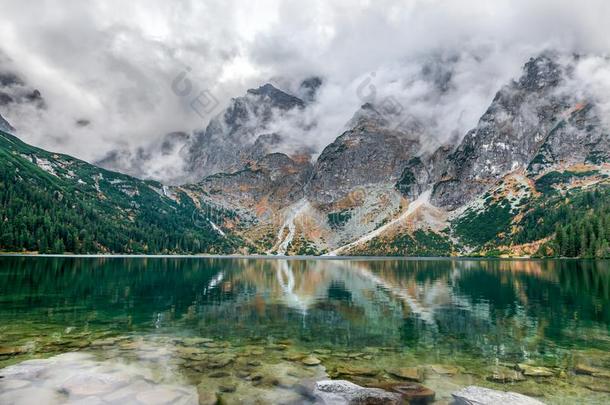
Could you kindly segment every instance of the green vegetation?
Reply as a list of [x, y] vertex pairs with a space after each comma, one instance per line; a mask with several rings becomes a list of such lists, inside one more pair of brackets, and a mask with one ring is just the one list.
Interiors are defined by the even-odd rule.
[[600, 151], [593, 151], [586, 157], [586, 162], [593, 164], [602, 164], [602, 163], [610, 161], [610, 157], [607, 153]]
[[201, 253], [226, 253], [234, 251], [238, 241], [232, 237], [222, 237], [207, 220], [197, 221], [198, 215], [203, 218], [206, 206], [201, 213], [191, 199], [183, 193], [177, 193], [175, 200], [165, 196], [162, 185], [156, 182], [142, 181], [123, 175], [104, 170], [68, 156], [55, 154], [29, 146], [13, 136], [0, 132], [0, 251], [36, 251], [42, 253]]
[[567, 198], [559, 204], [555, 211], [563, 219], [556, 222], [553, 239], [551, 243], [552, 250], [556, 255], [564, 257], [572, 257], [591, 258], [595, 257], [604, 258], [610, 257], [610, 189], [604, 188], [574, 196], [571, 200]]
[[[472, 209], [468, 211], [452, 224], [453, 234], [466, 244], [476, 248], [485, 248], [485, 256], [498, 256], [509, 253], [496, 248], [499, 244], [520, 245], [548, 238], [548, 242], [541, 245], [538, 256], [579, 257], [583, 258], [610, 257], [610, 186], [600, 186], [591, 190], [573, 189], [564, 194], [554, 193], [546, 194], [536, 199], [528, 199], [527, 204], [520, 204], [519, 209], [523, 214], [514, 228], [512, 223], [517, 211], [513, 210], [507, 200], [491, 204], [491, 197], [487, 197], [484, 210], [479, 211]], [[566, 179], [559, 172], [560, 177], [551, 176], [555, 179]], [[593, 172], [587, 172], [588, 177]]]
[[598, 171], [593, 171], [577, 172], [567, 171], [561, 172], [553, 171], [544, 175], [538, 179], [535, 183], [536, 189], [540, 192], [544, 194], [548, 194], [556, 191], [553, 186], [558, 185], [570, 183], [573, 179], [578, 178], [583, 178], [593, 176], [598, 174]]
[[[499, 240], [499, 234], [506, 233], [510, 231], [513, 215], [512, 209], [510, 203], [504, 199], [500, 201], [492, 203], [480, 211], [470, 209], [453, 223], [453, 228], [454, 234], [460, 238], [465, 243], [474, 247], [481, 247], [485, 244]], [[487, 197], [486, 202], [490, 202], [491, 198]]]
[[412, 165], [421, 164], [421, 160], [418, 158], [413, 158], [409, 163], [407, 167], [403, 171], [400, 178], [395, 185], [396, 190], [400, 192], [405, 195], [410, 195], [412, 185], [416, 183], [416, 178], [414, 173], [412, 169]]
[[288, 251], [292, 254], [303, 256], [317, 256], [326, 253], [326, 251], [321, 251], [309, 240], [300, 235], [296, 238], [290, 243], [288, 247]]
[[327, 221], [332, 229], [337, 229], [342, 227], [346, 225], [352, 217], [352, 212], [349, 210], [341, 210], [343, 211], [333, 212], [327, 214]]
[[393, 256], [404, 257], [412, 256], [427, 257], [434, 257], [449, 256], [455, 250], [453, 244], [447, 237], [431, 231], [420, 230], [410, 233], [401, 233], [390, 239], [386, 238], [376, 238], [368, 242], [364, 248], [351, 253], [372, 256]]

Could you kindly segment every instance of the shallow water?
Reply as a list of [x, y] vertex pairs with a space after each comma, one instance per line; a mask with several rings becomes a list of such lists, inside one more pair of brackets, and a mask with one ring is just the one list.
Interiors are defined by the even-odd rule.
[[[325, 377], [347, 379], [359, 385], [389, 388], [405, 382], [397, 369], [416, 368], [421, 383], [436, 392], [436, 403], [448, 403], [451, 392], [471, 384], [524, 393], [548, 403], [609, 403], [610, 397], [610, 261], [386, 260], [316, 260], [177, 258], [58, 258], [0, 257], [0, 367], [75, 351], [83, 354], [53, 363], [57, 367], [78, 369], [79, 360], [95, 369], [129, 367], [149, 374], [145, 383], [185, 392], [185, 403], [199, 395], [200, 401], [222, 397], [223, 402], [309, 402], [307, 383]], [[39, 388], [52, 392], [54, 385], [40, 376], [29, 382]], [[57, 402], [70, 400], [67, 389], [58, 390]], [[10, 391], [0, 383], [0, 396]]]

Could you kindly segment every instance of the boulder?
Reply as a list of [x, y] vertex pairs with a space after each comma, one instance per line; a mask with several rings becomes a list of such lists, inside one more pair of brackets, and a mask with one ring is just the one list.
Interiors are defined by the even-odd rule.
[[345, 380], [323, 380], [316, 383], [313, 394], [322, 404], [363, 404], [372, 405], [381, 404], [387, 405], [402, 404], [401, 394], [393, 393], [377, 388], [365, 388]]
[[11, 356], [19, 354], [26, 353], [26, 350], [20, 347], [0, 347], [0, 356]]
[[495, 405], [500, 404], [523, 405], [544, 405], [542, 402], [524, 395], [512, 392], [506, 392], [475, 386], [469, 386], [459, 391], [452, 393], [454, 400], [454, 405]]

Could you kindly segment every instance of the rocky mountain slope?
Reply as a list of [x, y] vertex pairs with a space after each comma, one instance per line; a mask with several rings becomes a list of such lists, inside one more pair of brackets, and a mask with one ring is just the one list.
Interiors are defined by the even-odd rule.
[[530, 173], [539, 173], [558, 163], [571, 164], [588, 162], [598, 154], [607, 154], [608, 139], [606, 129], [601, 125], [596, 106], [590, 100], [580, 99], [563, 87], [569, 75], [570, 65], [561, 65], [554, 57], [543, 55], [528, 62], [521, 77], [500, 90], [475, 129], [471, 130], [457, 148], [449, 157], [449, 166], [439, 182], [434, 187], [432, 201], [435, 205], [454, 210], [486, 190], [501, 176], [521, 168], [527, 168]]
[[[213, 118], [205, 130], [194, 134], [194, 141], [188, 150], [189, 168], [188, 172], [191, 180], [197, 180], [207, 176], [219, 173], [233, 172], [243, 169], [246, 165], [259, 159], [273, 151], [276, 146], [281, 143], [284, 134], [274, 132], [269, 124], [288, 117], [292, 114], [296, 114], [305, 107], [305, 101], [281, 91], [270, 84], [266, 84], [256, 89], [250, 89], [245, 96], [233, 99], [227, 109], [217, 117]], [[307, 149], [303, 147], [302, 153], [307, 153]]]
[[[184, 158], [192, 183], [181, 186], [168, 187], [123, 176], [129, 187], [95, 178], [121, 176], [89, 166], [84, 174], [65, 175], [67, 163], [44, 151], [43, 165], [12, 149], [16, 140], [2, 144], [13, 161], [17, 156], [30, 162], [27, 168], [41, 170], [70, 184], [70, 190], [81, 192], [79, 180], [89, 185], [89, 199], [113, 205], [117, 217], [151, 219], [148, 210], [169, 212], [176, 229], [196, 236], [197, 244], [173, 249], [166, 245], [152, 250], [283, 254], [392, 255], [402, 256], [479, 254], [506, 255], [556, 254], [556, 228], [569, 219], [563, 213], [570, 208], [583, 213], [600, 207], [591, 203], [600, 197], [586, 197], [592, 192], [603, 194], [610, 184], [610, 133], [599, 102], [584, 91], [574, 92], [576, 58], [547, 53], [527, 61], [520, 76], [500, 89], [477, 124], [456, 144], [444, 144], [430, 151], [426, 126], [414, 119], [396, 128], [380, 105], [366, 103], [356, 112], [346, 131], [317, 154], [306, 145], [293, 145], [287, 153], [281, 148], [291, 135], [285, 128], [308, 128], [305, 112], [322, 83], [318, 78], [305, 81], [293, 96], [268, 83], [237, 98], [202, 131], [179, 138], [188, 142], [167, 142], [168, 153], [178, 153]], [[136, 191], [156, 196], [139, 202]], [[113, 190], [100, 196], [98, 183]], [[99, 242], [99, 249], [116, 251]], [[540, 216], [541, 206], [549, 211]], [[601, 231], [590, 232], [598, 239]]]
[[[205, 179], [198, 191], [204, 199], [213, 195], [216, 204], [242, 208], [253, 220], [246, 233], [253, 241], [264, 241], [260, 247], [274, 253], [440, 255], [492, 251], [501, 242], [508, 254], [519, 238], [519, 223], [533, 207], [560, 192], [564, 195], [607, 184], [609, 148], [608, 128], [602, 120], [596, 101], [568, 90], [575, 60], [549, 53], [527, 61], [521, 76], [500, 89], [477, 125], [456, 145], [442, 145], [432, 153], [423, 147], [427, 129], [416, 122], [395, 129], [375, 105], [365, 104], [350, 122], [350, 128], [322, 151], [311, 167], [303, 166], [296, 178], [289, 180], [294, 186], [289, 194], [277, 194], [272, 181], [257, 182], [243, 173], [227, 175], [232, 180], [229, 187], [210, 187], [226, 175]], [[516, 250], [530, 254], [540, 247], [540, 240], [528, 240], [529, 249], [519, 246]], [[237, 136], [242, 130], [240, 122], [233, 121], [231, 133]], [[239, 194], [257, 191], [244, 200], [229, 189], [239, 190]], [[471, 236], [477, 226], [484, 231], [477, 237]], [[539, 239], [551, 237], [552, 230]]]

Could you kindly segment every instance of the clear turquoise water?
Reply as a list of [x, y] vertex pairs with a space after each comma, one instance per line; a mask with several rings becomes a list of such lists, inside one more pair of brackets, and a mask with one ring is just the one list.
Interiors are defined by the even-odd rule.
[[[594, 402], [610, 399], [603, 389], [610, 380], [575, 374], [574, 367], [583, 362], [604, 370], [610, 369], [610, 261], [390, 260], [318, 260], [167, 258], [58, 258], [0, 257], [0, 347], [25, 347], [18, 353], [0, 355], [0, 367], [26, 359], [49, 356], [66, 351], [90, 351], [90, 343], [107, 336], [170, 337], [206, 337], [236, 349], [254, 344], [265, 348], [286, 342], [280, 353], [262, 356], [272, 363], [288, 353], [313, 353], [316, 349], [329, 375], [354, 354], [348, 362], [381, 370], [376, 377], [342, 376], [365, 385], [392, 379], [382, 371], [392, 367], [444, 365], [460, 371], [447, 375], [432, 372], [424, 383], [436, 390], [440, 399], [453, 387], [466, 382], [536, 395], [548, 402], [557, 403], [585, 397]], [[550, 368], [556, 375], [546, 379], [532, 378], [507, 386], [488, 380], [490, 367], [514, 368], [519, 363], [529, 363]], [[335, 358], [324, 350], [346, 356]]]

